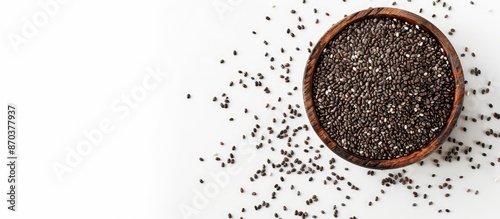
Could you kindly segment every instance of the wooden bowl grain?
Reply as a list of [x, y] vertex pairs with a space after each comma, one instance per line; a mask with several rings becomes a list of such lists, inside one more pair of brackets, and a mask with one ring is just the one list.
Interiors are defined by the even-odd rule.
[[[303, 88], [303, 93], [304, 101], [308, 117], [313, 128], [324, 143], [336, 154], [349, 162], [365, 167], [375, 169], [387, 169], [403, 167], [417, 162], [423, 159], [437, 149], [445, 141], [455, 125], [460, 114], [463, 102], [464, 90], [464, 82], [463, 71], [457, 54], [452, 45], [441, 31], [429, 21], [413, 13], [395, 8], [370, 8], [350, 15], [346, 17], [333, 26], [323, 35], [314, 48], [308, 60], [304, 75]], [[431, 140], [429, 144], [414, 152], [406, 156], [394, 159], [382, 160], [376, 160], [356, 155], [340, 147], [328, 134], [322, 127], [317, 116], [313, 100], [313, 79], [319, 57], [327, 44], [330, 41], [347, 26], [361, 20], [376, 17], [383, 17], [396, 18], [414, 25], [418, 25], [419, 27], [435, 37], [443, 48], [446, 55], [451, 66], [452, 73], [454, 77], [455, 88], [453, 106], [445, 127], [442, 130], [437, 137]]]

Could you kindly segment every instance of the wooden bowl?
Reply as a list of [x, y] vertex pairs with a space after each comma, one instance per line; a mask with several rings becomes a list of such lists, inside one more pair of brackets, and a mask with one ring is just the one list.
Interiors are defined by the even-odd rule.
[[[355, 164], [368, 168], [379, 169], [388, 169], [402, 167], [420, 161], [441, 146], [452, 130], [456, 123], [462, 108], [464, 92], [464, 84], [463, 71], [457, 54], [452, 45], [441, 31], [435, 26], [424, 18], [410, 12], [393, 8], [371, 8], [357, 12], [346, 17], [330, 28], [322, 37], [318, 42], [310, 55], [305, 71], [303, 86], [303, 93], [305, 105], [308, 117], [312, 126], [323, 142], [335, 153], [344, 159]], [[445, 127], [437, 137], [430, 141], [428, 145], [421, 148], [406, 156], [394, 159], [382, 160], [371, 159], [354, 154], [340, 147], [328, 134], [322, 127], [317, 116], [313, 100], [313, 79], [317, 64], [320, 56], [327, 43], [346, 27], [360, 20], [376, 17], [384, 17], [395, 18], [418, 26], [436, 38], [444, 50], [450, 64], [455, 83], [454, 100], [453, 106]]]

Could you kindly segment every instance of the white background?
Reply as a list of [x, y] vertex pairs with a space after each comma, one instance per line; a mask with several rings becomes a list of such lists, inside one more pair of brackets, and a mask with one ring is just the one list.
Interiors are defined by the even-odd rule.
[[[38, 1], [1, 1], [0, 6], [0, 114], [5, 125], [7, 103], [18, 105], [18, 142], [19, 150], [17, 213], [8, 212], [6, 205], [0, 205], [0, 218], [182, 218], [179, 207], [191, 205], [196, 192], [205, 189], [198, 181], [201, 177], [210, 184], [210, 173], [220, 173], [220, 169], [213, 159], [215, 153], [227, 154], [229, 145], [240, 145], [242, 134], [248, 134], [255, 124], [252, 115], [261, 115], [261, 126], [274, 115], [264, 109], [265, 102], [271, 102], [282, 112], [289, 103], [302, 103], [300, 89], [291, 96], [284, 95], [295, 86], [301, 87], [302, 72], [308, 55], [306, 49], [309, 41], [315, 42], [334, 23], [345, 15], [368, 7], [391, 6], [392, 1], [308, 1], [306, 5], [299, 1], [198, 0], [194, 1], [82, 1], [71, 0], [59, 5], [59, 9], [17, 50], [8, 38], [14, 34], [22, 36], [23, 18], [33, 22], [33, 17], [44, 12]], [[486, 158], [481, 158], [479, 149], [474, 151], [476, 162], [484, 164], [480, 170], [472, 171], [468, 162], [445, 164], [437, 170], [431, 163], [436, 154], [427, 159], [423, 167], [412, 166], [405, 168], [413, 179], [422, 186], [429, 184], [437, 185], [447, 177], [454, 177], [452, 196], [444, 199], [444, 192], [437, 189], [425, 190], [436, 204], [429, 207], [426, 200], [412, 198], [411, 192], [402, 186], [387, 187], [385, 195], [380, 195], [380, 180], [392, 171], [377, 171], [376, 177], [366, 177], [366, 169], [338, 160], [337, 169], [362, 190], [351, 194], [353, 200], [345, 201], [345, 193], [337, 193], [334, 187], [307, 183], [307, 177], [289, 178], [305, 194], [300, 198], [285, 192], [270, 209], [254, 212], [252, 206], [264, 200], [270, 200], [268, 196], [239, 195], [239, 187], [269, 195], [278, 178], [269, 178], [252, 185], [248, 179], [267, 157], [268, 150], [260, 151], [248, 161], [240, 158], [239, 173], [231, 176], [229, 182], [202, 208], [198, 208], [192, 218], [227, 218], [227, 212], [239, 212], [242, 206], [248, 208], [244, 218], [272, 218], [275, 211], [285, 218], [291, 218], [294, 212], [282, 213], [282, 204], [304, 208], [305, 199], [317, 193], [321, 201], [306, 209], [315, 214], [324, 208], [330, 217], [333, 204], [348, 203], [340, 212], [341, 219], [354, 215], [361, 218], [474, 218], [479, 214], [486, 218], [498, 218], [498, 203], [500, 195], [500, 184], [494, 181], [500, 177], [500, 169], [490, 167], [489, 162], [500, 156], [499, 141], [481, 134], [486, 127], [500, 127], [499, 121], [476, 126], [461, 119], [458, 126], [467, 125], [469, 131], [465, 134], [456, 128], [451, 135], [472, 146], [477, 139], [495, 145]], [[493, 81], [490, 96], [465, 98], [466, 114], [472, 116], [491, 113], [486, 103], [498, 103], [500, 79], [497, 73], [500, 34], [496, 29], [500, 8], [496, 1], [477, 1], [473, 7], [468, 1], [449, 1], [454, 8], [450, 12], [440, 6], [433, 7], [430, 1], [409, 2], [400, 0], [396, 7], [415, 12], [424, 7], [423, 15], [446, 33], [453, 27], [458, 31], [449, 39], [460, 53], [466, 45], [477, 54], [477, 58], [461, 58], [469, 88], [483, 88], [488, 80]], [[53, 168], [53, 163], [64, 163], [67, 155], [85, 140], [83, 133], [97, 128], [102, 120], [113, 121], [113, 130], [103, 135], [103, 141], [59, 180]], [[121, 97], [137, 90], [148, 73], [147, 66], [160, 69], [168, 75], [124, 116], [114, 111], [113, 106]], [[227, 87], [229, 82], [240, 78], [236, 71], [242, 68], [253, 73], [262, 71], [266, 76], [265, 84], [273, 90], [269, 96], [253, 86], [247, 90]], [[290, 84], [285, 86], [276, 73], [269, 71], [270, 64], [263, 54], [270, 51], [283, 61], [290, 55], [294, 56]], [[0, 192], [6, 191], [6, 145], [2, 144], [0, 160]], [[211, 98], [223, 92], [230, 94], [231, 107], [223, 111]], [[482, 78], [470, 77], [468, 70], [477, 65], [482, 71]], [[307, 31], [296, 31], [298, 15], [303, 17]], [[310, 130], [311, 145], [319, 145], [321, 140]], [[291, 38], [284, 33], [289, 26], [298, 33], [296, 38]], [[366, 204], [378, 194], [382, 200], [372, 207]], [[305, 116], [289, 124], [293, 126], [308, 123]], [[452, 214], [438, 214], [437, 209], [451, 208]], [[467, 188], [481, 190], [478, 196], [465, 192]], [[1, 139], [6, 142], [6, 127], [2, 127]], [[217, 11], [213, 5], [226, 6], [226, 11]], [[288, 49], [284, 57], [279, 54], [280, 46]], [[245, 107], [254, 110], [248, 115], [242, 114]], [[329, 150], [322, 150], [325, 157], [333, 156]], [[291, 16], [289, 9], [296, 9], [299, 14]], [[276, 101], [279, 95], [285, 98], [281, 104]], [[231, 56], [234, 49], [239, 51], [238, 57]], [[268, 48], [262, 44], [263, 39], [270, 42]], [[198, 157], [205, 157], [206, 163], [199, 162]], [[318, 14], [312, 14], [312, 8], [318, 8]], [[218, 145], [221, 140], [227, 143], [225, 147]], [[190, 100], [185, 99], [188, 92], [193, 96]], [[457, 175], [464, 175], [465, 179], [457, 180]], [[229, 122], [228, 117], [234, 117], [236, 122]], [[431, 178], [430, 173], [436, 173], [438, 178]], [[415, 208], [411, 206], [414, 201], [420, 204]], [[442, 17], [447, 13], [451, 16], [447, 20]], [[218, 64], [223, 57], [227, 64]], [[430, 18], [434, 12], [439, 18]], [[271, 21], [263, 19], [269, 14]], [[321, 23], [313, 24], [317, 17]]]

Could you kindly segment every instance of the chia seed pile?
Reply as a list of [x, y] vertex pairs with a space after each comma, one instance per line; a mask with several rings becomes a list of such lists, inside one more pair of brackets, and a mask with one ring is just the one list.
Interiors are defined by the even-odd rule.
[[[208, 218], [203, 214], [209, 209], [226, 209], [217, 218], [356, 218], [373, 218], [377, 211], [382, 211], [387, 218], [401, 218], [418, 215], [423, 211], [447, 214], [454, 218], [462, 216], [463, 208], [450, 200], [464, 197], [472, 202], [480, 193], [477, 180], [479, 174], [487, 174], [488, 180], [500, 162], [499, 151], [495, 145], [500, 137], [500, 130], [495, 129], [500, 121], [500, 111], [486, 99], [498, 97], [498, 92], [489, 92], [494, 83], [473, 64], [481, 56], [462, 44], [455, 46], [463, 65], [466, 88], [464, 106], [456, 127], [442, 147], [421, 162], [403, 169], [381, 171], [364, 169], [337, 158], [321, 141], [309, 127], [302, 102], [301, 86], [304, 66], [317, 38], [343, 15], [331, 10], [350, 5], [347, 0], [331, 2], [336, 7], [318, 7], [317, 3], [300, 0], [291, 9], [288, 1], [285, 7], [278, 5], [272, 8], [279, 16], [270, 13], [258, 18], [272, 26], [272, 33], [255, 29], [248, 29], [249, 38], [262, 46], [263, 53], [251, 54], [252, 59], [246, 61], [236, 70], [229, 67], [231, 63], [241, 62], [251, 52], [237, 48], [226, 52], [226, 56], [213, 61], [234, 77], [221, 93], [215, 93], [206, 100], [200, 100], [198, 93], [193, 91], [187, 95], [187, 101], [206, 101], [222, 111], [219, 115], [229, 128], [247, 126], [247, 130], [235, 141], [233, 136], [221, 135], [221, 139], [212, 143], [217, 152], [192, 159], [200, 163], [200, 168], [215, 167], [220, 173], [237, 166], [250, 169], [232, 177], [228, 185], [222, 185], [208, 173], [199, 176], [199, 193], [206, 194], [205, 199], [229, 199], [205, 203], [205, 208], [180, 210], [184, 217]], [[423, 145], [439, 132], [453, 100], [449, 96], [453, 91], [449, 68], [434, 40], [416, 27], [388, 19], [363, 21], [328, 46], [320, 63], [316, 85], [318, 112], [329, 120], [323, 126], [349, 150], [368, 156], [385, 159], [404, 155]], [[432, 22], [436, 19], [448, 19], [463, 15], [455, 13], [450, 4], [437, 0], [414, 11]], [[378, 36], [361, 30], [376, 25], [375, 31], [389, 32], [385, 40], [378, 41], [385, 49], [377, 51], [376, 46], [361, 50], [360, 44], [369, 43]], [[243, 106], [232, 103], [242, 99], [233, 97], [242, 92], [254, 101]], [[402, 215], [382, 204], [389, 201], [390, 207], [399, 208], [396, 204], [409, 206]], [[460, 36], [460, 30], [448, 26], [451, 37]], [[396, 7], [413, 4], [410, 0], [391, 3]], [[308, 40], [304, 35], [307, 30], [318, 34]], [[361, 126], [355, 118], [369, 125]], [[471, 2], [469, 8], [478, 5]], [[291, 42], [282, 42], [285, 37]], [[472, 125], [477, 129], [466, 129]], [[358, 135], [360, 140], [351, 139]], [[191, 195], [200, 195], [185, 191]]]
[[313, 79], [313, 98], [318, 118], [323, 128], [341, 147], [355, 154], [372, 159], [392, 159], [408, 155], [425, 146], [439, 134], [445, 126], [453, 105], [454, 81], [450, 66], [443, 49], [434, 37], [418, 27], [397, 19], [385, 18], [372, 18], [356, 22], [348, 26], [333, 38], [321, 53]]

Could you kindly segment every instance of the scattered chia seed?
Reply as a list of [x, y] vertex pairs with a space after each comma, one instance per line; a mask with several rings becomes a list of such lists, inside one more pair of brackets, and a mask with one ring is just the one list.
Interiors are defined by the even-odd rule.
[[[434, 121], [434, 117], [443, 120], [441, 116], [446, 114], [448, 106], [453, 100], [444, 98], [453, 93], [453, 87], [447, 87], [448, 80], [446, 63], [436, 57], [443, 55], [433, 38], [419, 39], [426, 33], [417, 31], [414, 26], [395, 20], [378, 19], [378, 26], [372, 25], [375, 34], [369, 38], [364, 36], [368, 33], [362, 28], [354, 28], [344, 36], [350, 36], [349, 44], [345, 38], [336, 40], [343, 43], [337, 44], [337, 50], [332, 49], [331, 45], [327, 45], [327, 49], [323, 54], [324, 69], [331, 68], [323, 73], [327, 79], [329, 73], [333, 79], [323, 81], [323, 85], [317, 82], [316, 86], [322, 85], [325, 90], [318, 90], [315, 105], [319, 109], [316, 104], [323, 106], [324, 113], [323, 127], [328, 127], [328, 121], [334, 123], [331, 133], [337, 132], [339, 145], [347, 147], [350, 151], [360, 152], [362, 148], [372, 148], [372, 150], [362, 150], [364, 155], [370, 155], [390, 158], [404, 155], [416, 150], [434, 135], [440, 132], [442, 121]], [[253, 114], [237, 114], [243, 118], [238, 119], [236, 123], [226, 123], [234, 125], [247, 118], [257, 123], [248, 133], [242, 133], [243, 139], [255, 141], [251, 146], [259, 153], [264, 154], [270, 153], [268, 159], [254, 172], [249, 177], [251, 181], [245, 181], [251, 185], [242, 185], [250, 191], [254, 189], [256, 185], [265, 189], [269, 189], [269, 193], [258, 191], [246, 194], [244, 188], [240, 188], [241, 195], [247, 196], [251, 195], [251, 200], [260, 199], [249, 208], [241, 208], [242, 213], [256, 211], [271, 207], [272, 211], [263, 217], [290, 218], [284, 212], [294, 214], [300, 218], [319, 218], [318, 210], [307, 209], [305, 205], [311, 205], [319, 200], [317, 196], [309, 196], [311, 191], [304, 188], [302, 197], [300, 191], [295, 190], [295, 186], [285, 184], [299, 179], [313, 186], [326, 186], [330, 191], [343, 193], [330, 209], [321, 210], [321, 214], [327, 217], [357, 218], [354, 216], [341, 215], [340, 210], [351, 207], [356, 203], [352, 201], [358, 199], [356, 192], [345, 195], [350, 190], [359, 190], [357, 182], [346, 175], [358, 174], [357, 169], [344, 163], [335, 163], [335, 158], [324, 151], [325, 145], [317, 145], [317, 139], [309, 138], [308, 126], [296, 125], [302, 111], [299, 104], [292, 102], [291, 98], [297, 96], [297, 85], [301, 82], [293, 81], [295, 69], [293, 59], [288, 53], [297, 53], [297, 57], [311, 51], [313, 44], [310, 40], [304, 40], [302, 36], [294, 39], [295, 33], [306, 30], [313, 30], [307, 26], [319, 22], [318, 10], [313, 6], [304, 11], [291, 10], [290, 14], [300, 14], [301, 16], [287, 14], [289, 9], [284, 9], [292, 24], [279, 28], [281, 34], [291, 36], [291, 40], [296, 42], [290, 45], [268, 38], [256, 38], [258, 44], [264, 39], [265, 50], [260, 52], [255, 56], [260, 58], [265, 51], [265, 69], [260, 69], [260, 73], [242, 70], [238, 70], [237, 78], [228, 82], [230, 86], [223, 86], [227, 89], [239, 89], [238, 84], [245, 88], [245, 95], [252, 95], [252, 88], [262, 86], [266, 95], [272, 90], [281, 95], [285, 95], [283, 99], [279, 97], [277, 103], [274, 97], [258, 107], [250, 106], [244, 109], [244, 113], [248, 113], [250, 108]], [[465, 131], [469, 128], [470, 132], [456, 132], [454, 137], [450, 136], [445, 144], [437, 150], [435, 157], [413, 167], [419, 169], [421, 165], [427, 168], [450, 167], [448, 163], [459, 162], [466, 162], [474, 171], [479, 170], [481, 165], [490, 164], [494, 169], [495, 159], [490, 155], [495, 154], [493, 149], [488, 158], [483, 151], [487, 148], [491, 150], [492, 146], [478, 141], [477, 145], [464, 139], [460, 135], [469, 135], [474, 132], [475, 127], [468, 127], [469, 120], [475, 123], [480, 119], [478, 126], [485, 124], [487, 128], [481, 131], [491, 138], [500, 136], [500, 132], [496, 133], [488, 127], [490, 119], [500, 119], [500, 114], [491, 112], [493, 105], [481, 101], [481, 107], [489, 106], [489, 112], [478, 111], [486, 115], [470, 113], [456, 126]], [[435, 204], [427, 199], [437, 192], [442, 195], [439, 189], [446, 190], [445, 197], [454, 198], [453, 191], [463, 191], [459, 189], [452, 189], [451, 178], [458, 177], [441, 171], [436, 174], [428, 175], [418, 179], [422, 186], [416, 185], [411, 178], [412, 171], [404, 170], [389, 172], [388, 176], [382, 179], [380, 188], [399, 186], [387, 191], [380, 189], [380, 195], [368, 202], [368, 207], [383, 199], [382, 196], [392, 195], [393, 189], [409, 190], [413, 197], [426, 199], [429, 205]], [[224, 151], [231, 151], [227, 154], [215, 155], [215, 161], [210, 159], [206, 162], [215, 162], [222, 167], [230, 168], [237, 160], [238, 152], [242, 152], [240, 147], [219, 147]], [[277, 199], [278, 203], [287, 199], [280, 200], [283, 193], [297, 194], [303, 205], [291, 206], [284, 206], [273, 201]], [[465, 98], [474, 98], [490, 93], [486, 87], [473, 87], [465, 81], [468, 92], [478, 96], [468, 96]], [[267, 78], [276, 73], [284, 83], [284, 90], [276, 89], [277, 85], [271, 84], [264, 80], [264, 74]], [[224, 93], [219, 103], [217, 97], [213, 97], [213, 102], [217, 102], [223, 109], [227, 109], [230, 102], [228, 96]], [[385, 174], [385, 172], [368, 170], [366, 180], [380, 180], [374, 174]], [[481, 76], [481, 70], [472, 67], [469, 77], [474, 76]], [[419, 203], [415, 198], [415, 202], [406, 203], [419, 208], [425, 208], [425, 202]], [[444, 109], [436, 109], [428, 108], [427, 100], [438, 106], [445, 105]], [[464, 59], [470, 58], [465, 55], [475, 56], [467, 47], [464, 53], [459, 55]], [[228, 213], [227, 218], [249, 218], [249, 216]], [[328, 109], [351, 111], [348, 113], [329, 114]], [[409, 47], [391, 47], [391, 42], [396, 41]], [[265, 112], [275, 113], [270, 118], [260, 112], [265, 104]], [[412, 113], [412, 109], [417, 118], [405, 117], [405, 111]], [[428, 68], [419, 68], [422, 62], [431, 61]], [[448, 14], [435, 12], [432, 17], [443, 16], [448, 19]], [[385, 38], [380, 38], [380, 31], [389, 31]], [[337, 126], [338, 121], [348, 121], [354, 124], [343, 124]], [[446, 92], [432, 92], [431, 89], [445, 89]], [[480, 191], [469, 189], [469, 193], [478, 195]], [[442, 1], [443, 8], [447, 7], [451, 11], [451, 6]], [[381, 147], [374, 139], [378, 137], [382, 142]], [[273, 180], [272, 184], [267, 181], [262, 181], [263, 177]], [[238, 52], [234, 49], [232, 58], [236, 58]], [[452, 212], [448, 209], [442, 208], [439, 212]], [[264, 22], [271, 26], [280, 22]], [[445, 180], [445, 183], [438, 183], [432, 180]], [[351, 95], [358, 95], [360, 103]], [[328, 22], [333, 18], [321, 17]], [[407, 130], [408, 133], [397, 132], [397, 130]], [[449, 34], [455, 33], [455, 29], [451, 28]], [[266, 98], [257, 94], [254, 98]], [[243, 108], [235, 104], [238, 111]], [[475, 151], [473, 152], [469, 145], [473, 145]], [[281, 154], [280, 158], [275, 157], [276, 153]], [[237, 144], [228, 140], [229, 145]], [[271, 20], [271, 16], [266, 16], [266, 20]], [[421, 85], [415, 82], [422, 79]], [[420, 8], [419, 13], [423, 13], [424, 9]], [[199, 161], [204, 162], [204, 158], [200, 157]], [[252, 32], [253, 36], [257, 34], [256, 30]], [[303, 200], [304, 196], [312, 198]], [[362, 118], [366, 121], [355, 121]], [[419, 46], [415, 46], [420, 42], [424, 42]], [[273, 204], [280, 208], [272, 208]], [[426, 91], [428, 96], [421, 94]], [[413, 96], [410, 91], [416, 91]], [[328, 102], [336, 104], [329, 106]], [[434, 65], [438, 69], [433, 71]], [[488, 81], [488, 88], [492, 82]], [[230, 121], [236, 119], [231, 116]], [[435, 207], [428, 207], [434, 211]], [[325, 11], [326, 16], [331, 15]], [[367, 23], [364, 28], [371, 25]], [[343, 138], [346, 142], [341, 144]], [[330, 161], [327, 165], [325, 159]], [[223, 58], [220, 63], [225, 63]], [[204, 183], [201, 178], [199, 183]], [[322, 98], [321, 104], [318, 98]], [[496, 161], [500, 162], [500, 156]], [[254, 65], [263, 64], [258, 62]], [[266, 83], [267, 87], [261, 84]], [[349, 168], [353, 170], [348, 172]]]

